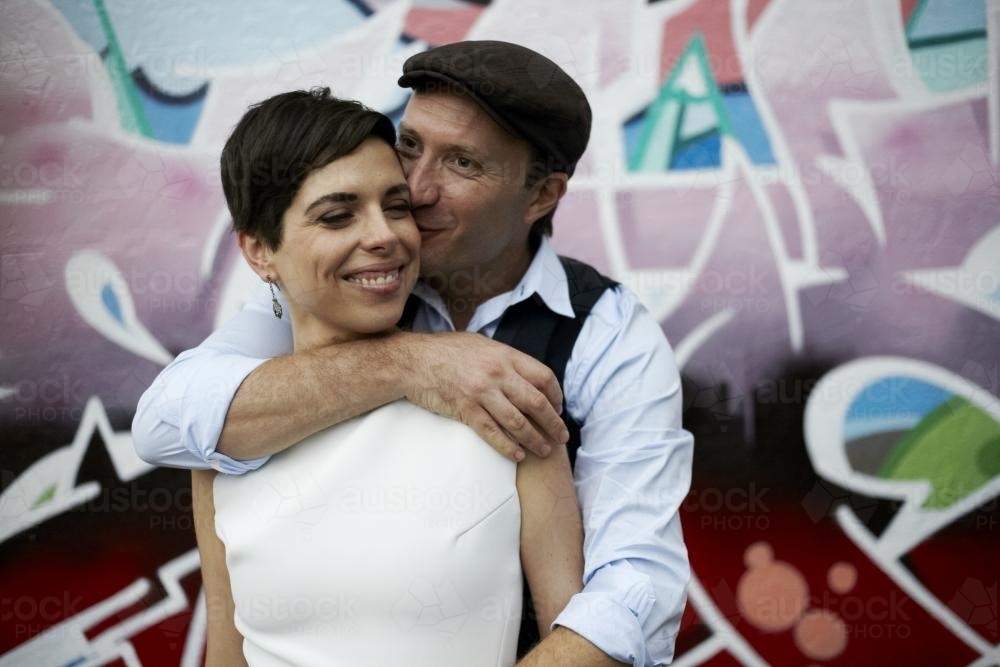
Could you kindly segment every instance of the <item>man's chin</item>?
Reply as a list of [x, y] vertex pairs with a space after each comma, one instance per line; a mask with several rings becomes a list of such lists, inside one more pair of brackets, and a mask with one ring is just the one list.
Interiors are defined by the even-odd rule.
[[440, 281], [446, 280], [449, 269], [448, 263], [442, 261], [442, 256], [435, 251], [425, 252], [421, 251], [421, 265], [420, 276], [422, 280], [434, 289], [438, 289]]

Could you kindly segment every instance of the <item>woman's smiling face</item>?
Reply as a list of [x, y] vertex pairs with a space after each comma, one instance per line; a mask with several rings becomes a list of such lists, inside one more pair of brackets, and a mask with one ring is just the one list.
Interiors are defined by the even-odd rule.
[[395, 150], [379, 138], [368, 138], [352, 153], [308, 174], [282, 218], [282, 237], [278, 250], [272, 251], [249, 237], [240, 239], [246, 255], [261, 277], [270, 277], [278, 284], [290, 306], [296, 351], [388, 330], [396, 324], [419, 273], [420, 235], [411, 213], [409, 190]]

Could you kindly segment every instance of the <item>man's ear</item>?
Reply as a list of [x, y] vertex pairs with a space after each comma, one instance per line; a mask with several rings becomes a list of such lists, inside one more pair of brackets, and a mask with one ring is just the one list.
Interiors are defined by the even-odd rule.
[[238, 243], [244, 257], [254, 272], [264, 280], [279, 281], [281, 277], [276, 274], [272, 264], [273, 251], [268, 248], [262, 240], [251, 236], [240, 230], [237, 234]]
[[539, 183], [534, 186], [535, 193], [525, 214], [525, 222], [530, 224], [552, 211], [556, 206], [567, 190], [568, 175], [563, 172], [552, 172], [543, 178]]

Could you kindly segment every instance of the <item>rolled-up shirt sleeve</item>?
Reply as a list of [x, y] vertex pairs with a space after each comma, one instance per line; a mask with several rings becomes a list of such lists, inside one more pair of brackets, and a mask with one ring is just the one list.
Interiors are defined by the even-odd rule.
[[685, 604], [690, 572], [678, 511], [690, 487], [693, 437], [681, 427], [682, 407], [680, 375], [663, 331], [632, 294], [621, 286], [601, 297], [584, 326], [568, 365], [564, 385], [569, 413], [583, 425], [574, 474], [584, 522], [584, 586], [554, 622], [575, 631], [616, 660], [638, 666], [670, 663]]
[[269, 457], [238, 461], [215, 450], [233, 397], [245, 378], [267, 360], [292, 351], [291, 327], [286, 315], [279, 321], [270, 311], [270, 296], [258, 289], [246, 307], [195, 348], [184, 352], [162, 370], [140, 399], [132, 425], [132, 433], [137, 455], [152, 465], [194, 469], [214, 469], [225, 474], [240, 474], [260, 467]]

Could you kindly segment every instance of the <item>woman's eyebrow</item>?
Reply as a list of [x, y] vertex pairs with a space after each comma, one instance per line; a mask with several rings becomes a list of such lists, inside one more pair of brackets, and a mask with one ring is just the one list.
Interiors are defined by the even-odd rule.
[[305, 210], [307, 214], [315, 208], [322, 205], [330, 203], [353, 203], [358, 201], [358, 197], [357, 193], [349, 192], [332, 192], [323, 195], [312, 202]]
[[410, 194], [410, 189], [406, 183], [402, 182], [403, 183], [398, 183], [391, 186], [385, 191], [384, 197], [387, 198], [396, 195], [403, 195], [408, 197]]

